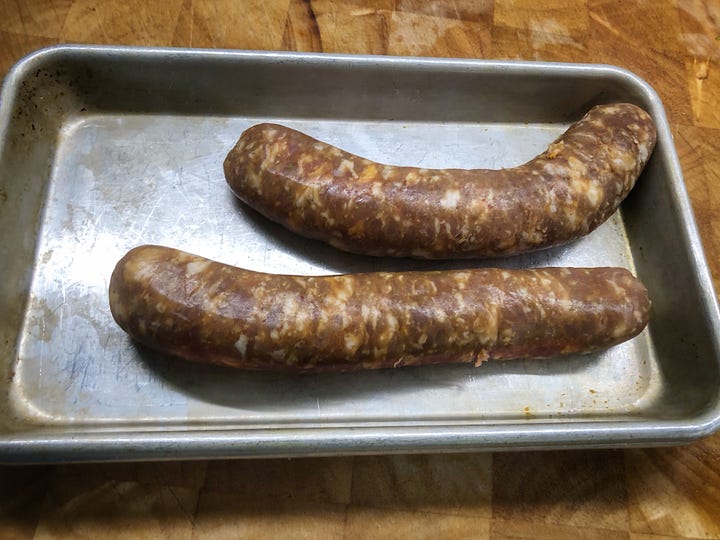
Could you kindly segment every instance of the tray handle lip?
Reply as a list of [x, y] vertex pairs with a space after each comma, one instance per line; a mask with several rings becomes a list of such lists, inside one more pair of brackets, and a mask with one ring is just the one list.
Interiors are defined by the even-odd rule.
[[407, 56], [263, 50], [193, 48], [65, 43], [53, 45], [35, 50], [20, 58], [7, 73], [0, 94], [0, 118], [6, 117], [13, 90], [24, 76], [50, 62], [62, 59], [81, 59], [86, 56], [121, 57], [125, 56], [145, 59], [192, 60], [202, 57], [207, 60], [221, 61], [249, 61], [323, 65], [346, 64], [358, 67], [391, 67], [395, 69], [416, 69], [420, 66], [430, 69], [471, 72], [476, 71], [480, 74], [499, 74], [525, 77], [532, 74], [564, 77], [612, 78], [623, 86], [634, 89], [640, 98], [636, 104], [646, 107], [659, 124], [666, 124], [667, 120], [660, 98], [650, 84], [636, 74], [622, 67], [610, 64], [487, 59], [440, 57]]
[[454, 67], [472, 69], [482, 68], [490, 72], [515, 72], [526, 76], [528, 71], [541, 72], [551, 70], [556, 75], [566, 74], [570, 75], [583, 74], [589, 76], [605, 76], [611, 74], [642, 89], [646, 96], [660, 104], [660, 99], [652, 87], [638, 75], [627, 69], [613, 64], [601, 63], [489, 59], [481, 58], [362, 54], [249, 49], [172, 47], [166, 46], [148, 46], [63, 43], [40, 48], [21, 57], [8, 72], [6, 81], [16, 72], [33, 68], [38, 63], [54, 57], [66, 56], [70, 58], [86, 55], [130, 55], [134, 56], [182, 58], [210, 57], [214, 59], [230, 59], [281, 60], [298, 62], [333, 63], [338, 62], [371, 65], [387, 65], [417, 67], [418, 65], [442, 67]]
[[716, 416], [710, 422], [681, 425], [671, 422], [656, 422], [640, 428], [617, 425], [612, 430], [588, 423], [577, 423], [570, 431], [566, 427], [547, 424], [537, 426], [545, 435], [555, 438], [552, 443], [536, 439], [537, 433], [524, 432], [518, 427], [493, 428], [473, 431], [473, 426], [449, 428], [440, 432], [416, 427], [388, 437], [385, 428], [358, 429], [348, 428], [328, 433], [315, 429], [307, 431], [288, 428], [289, 437], [279, 437], [276, 431], [247, 430], [235, 431], [210, 430], [199, 432], [186, 431], [158, 433], [135, 433], [122, 436], [95, 434], [67, 437], [0, 437], [0, 464], [11, 464], [117, 461], [233, 458], [255, 458], [408, 453], [431, 453], [578, 449], [621, 448], [685, 445], [710, 435], [720, 427], [720, 417]]
[[613, 64], [517, 60], [482, 59], [450, 57], [405, 56], [265, 50], [194, 48], [65, 43], [53, 45], [35, 50], [20, 58], [7, 73], [4, 81], [0, 107], [22, 75], [37, 68], [45, 62], [63, 58], [76, 59], [87, 55], [96, 56], [130, 56], [151, 58], [158, 57], [169, 59], [194, 59], [198, 57], [216, 60], [251, 61], [307, 63], [331, 65], [341, 63], [370, 67], [416, 68], [420, 65], [441, 70], [453, 69], [463, 71], [480, 70], [484, 73], [526, 76], [530, 73], [545, 74], [549, 71], [556, 76], [611, 77], [626, 86], [635, 88], [644, 99], [643, 105], [650, 105], [652, 115], [663, 122], [667, 122], [661, 100], [650, 84], [633, 72], [625, 68]]

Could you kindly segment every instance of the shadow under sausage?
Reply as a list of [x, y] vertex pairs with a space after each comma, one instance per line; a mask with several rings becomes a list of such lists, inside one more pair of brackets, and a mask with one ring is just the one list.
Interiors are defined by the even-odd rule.
[[[344, 402], [395, 399], [436, 390], [462, 391], [467, 385], [470, 377], [481, 387], [485, 378], [503, 375], [521, 375], [557, 378], [590, 369], [601, 360], [599, 354], [577, 355], [538, 360], [522, 359], [487, 362], [477, 367], [465, 364], [451, 364], [407, 367], [395, 369], [368, 370], [337, 373], [294, 373], [249, 371], [214, 365], [191, 362], [155, 351], [141, 344], [133, 342], [139, 357], [153, 374], [168, 386], [189, 398], [213, 405], [262, 411], [303, 410], [313, 409], [317, 403], [340, 405]], [[388, 415], [404, 415], [407, 411], [387, 410]], [[508, 399], [512, 401], [513, 389], [507, 388]], [[527, 389], [517, 389], [521, 393]]]

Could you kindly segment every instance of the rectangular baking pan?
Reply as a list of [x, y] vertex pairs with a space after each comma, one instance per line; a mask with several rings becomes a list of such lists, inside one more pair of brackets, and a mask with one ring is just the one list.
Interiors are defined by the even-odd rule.
[[[711, 433], [720, 426], [718, 308], [662, 104], [654, 91], [634, 74], [613, 66], [260, 52], [69, 46], [44, 49], [22, 60], [6, 77], [0, 103], [0, 462], [33, 462], [312, 455], [666, 445], [684, 443]], [[322, 274], [384, 269], [453, 268], [476, 266], [625, 266], [647, 285], [654, 306], [650, 325], [639, 337], [602, 353], [537, 361], [518, 360], [474, 366], [434, 366], [349, 374], [298, 375], [250, 373], [183, 362], [137, 348], [114, 323], [108, 310], [107, 285], [114, 264], [129, 248], [146, 242], [167, 245], [243, 267], [277, 273]], [[346, 254], [287, 232], [237, 202], [225, 184], [221, 162], [243, 129], [265, 120], [283, 123], [376, 161], [427, 167], [508, 167], [533, 157], [596, 103], [631, 101], [651, 112], [659, 130], [658, 146], [637, 185], [616, 215], [590, 235], [570, 245], [521, 257], [491, 261], [433, 262], [375, 259]]]

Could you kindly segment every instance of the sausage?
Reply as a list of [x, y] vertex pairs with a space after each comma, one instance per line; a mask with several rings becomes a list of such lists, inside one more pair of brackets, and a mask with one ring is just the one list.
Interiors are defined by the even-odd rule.
[[268, 218], [301, 235], [326, 242], [342, 250], [367, 255], [437, 259], [506, 256], [560, 245], [589, 233], [609, 217], [628, 194], [652, 153], [657, 136], [653, 121], [645, 111], [632, 104], [597, 105], [538, 156], [522, 166], [498, 170], [424, 169], [384, 165], [353, 155], [294, 130], [276, 124], [260, 124], [247, 129], [223, 162], [226, 181], [237, 197]]
[[110, 309], [115, 320], [130, 336], [154, 349], [191, 360], [255, 370], [306, 371], [342, 371], [443, 363], [480, 363], [489, 359], [542, 358], [571, 353], [586, 353], [606, 348], [637, 335], [648, 322], [650, 303], [645, 286], [624, 268], [477, 269], [444, 271], [380, 272], [325, 276], [274, 275], [246, 270], [166, 247], [148, 245], [132, 249], [118, 263], [112, 275], [109, 289]]

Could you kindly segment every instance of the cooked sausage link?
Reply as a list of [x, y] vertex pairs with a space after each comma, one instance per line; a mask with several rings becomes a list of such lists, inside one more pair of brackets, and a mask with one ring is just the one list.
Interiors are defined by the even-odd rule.
[[499, 170], [422, 169], [379, 164], [341, 150], [289, 128], [272, 124], [259, 124], [245, 131], [224, 161], [224, 173], [229, 186], [240, 199], [265, 216], [299, 234], [324, 241], [344, 251], [380, 256], [405, 256], [434, 259], [505, 256], [555, 246], [586, 235], [607, 219], [617, 208], [637, 180], [655, 145], [656, 133], [652, 118], [643, 110], [631, 104], [598, 105], [548, 147], [545, 152], [522, 166]]
[[150, 347], [188, 359], [247, 369], [297, 371], [339, 371], [457, 362], [478, 364], [488, 359], [541, 358], [570, 353], [585, 353], [606, 348], [636, 336], [648, 322], [650, 303], [644, 286], [627, 270], [618, 268], [547, 268], [528, 270], [479, 269], [444, 271], [382, 272], [314, 277], [266, 274], [241, 269], [170, 248], [143, 245], [130, 251], [116, 266], [110, 282], [110, 306], [114, 319], [129, 335]]

